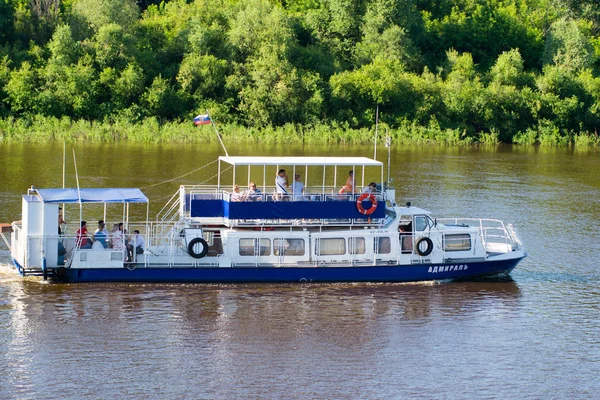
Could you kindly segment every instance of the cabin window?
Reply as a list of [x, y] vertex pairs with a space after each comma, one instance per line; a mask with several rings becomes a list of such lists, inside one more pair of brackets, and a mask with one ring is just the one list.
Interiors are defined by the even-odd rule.
[[315, 251], [316, 255], [322, 255], [326, 256], [333, 255], [342, 255], [346, 253], [346, 242], [344, 238], [321, 238], [316, 241], [316, 246]]
[[365, 239], [361, 237], [352, 237], [348, 239], [348, 245], [349, 253], [352, 254], [365, 254], [366, 250], [365, 249]]
[[271, 254], [271, 250], [270, 246], [271, 244], [269, 239], [255, 239], [245, 238], [239, 240], [239, 254], [242, 256], [255, 256], [257, 253], [261, 256], [267, 256]]
[[375, 254], [390, 254], [391, 252], [391, 241], [390, 237], [375, 237], [374, 240], [374, 248]]
[[423, 231], [429, 227], [429, 225], [428, 220], [426, 216], [416, 216], [415, 219], [415, 231]]
[[444, 251], [467, 251], [471, 249], [471, 236], [468, 234], [452, 234], [450, 235], [444, 235]]
[[296, 256], [303, 256], [305, 253], [305, 243], [304, 239], [290, 238], [283, 239], [273, 239], [273, 250], [275, 255]]

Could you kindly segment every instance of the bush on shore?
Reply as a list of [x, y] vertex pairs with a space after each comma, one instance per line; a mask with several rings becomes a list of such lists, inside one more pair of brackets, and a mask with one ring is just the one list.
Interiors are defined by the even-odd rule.
[[[53, 140], [70, 142], [85, 141], [107, 142], [112, 141], [126, 141], [146, 143], [210, 143], [219, 141], [211, 126], [195, 126], [188, 121], [167, 121], [161, 124], [157, 118], [147, 118], [138, 123], [132, 123], [127, 121], [103, 122], [80, 120], [71, 120], [67, 117], [61, 118], [37, 116], [31, 119], [16, 119], [12, 118], [0, 119], [0, 141], [9, 142], [44, 142]], [[375, 128], [352, 128], [345, 124], [334, 124], [329, 125], [321, 124], [304, 125], [288, 124], [278, 127], [269, 126], [248, 128], [235, 124], [219, 124], [217, 128], [226, 142], [277, 144], [373, 144]], [[379, 142], [383, 143], [388, 134], [394, 143], [416, 144], [468, 145], [472, 144], [493, 145], [500, 143], [498, 131], [482, 132], [475, 136], [467, 135], [465, 130], [444, 128], [434, 123], [426, 127], [403, 121], [398, 128], [391, 128], [384, 123], [378, 127]], [[514, 143], [526, 145], [561, 146], [600, 146], [600, 138], [597, 133], [562, 131], [547, 120], [536, 128], [530, 128], [515, 135]]]

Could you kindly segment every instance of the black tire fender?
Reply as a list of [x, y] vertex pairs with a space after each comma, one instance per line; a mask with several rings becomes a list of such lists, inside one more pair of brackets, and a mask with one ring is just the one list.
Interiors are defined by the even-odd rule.
[[[415, 249], [416, 253], [420, 256], [428, 256], [433, 250], [434, 245], [432, 240], [428, 237], [421, 237], [416, 241], [415, 245]], [[425, 249], [426, 250], [421, 250], [420, 245], [423, 241], [424, 242], [428, 245]]]
[[[208, 243], [202, 238], [197, 238], [199, 237], [192, 239], [189, 243], [187, 247], [188, 254], [194, 258], [198, 259], [206, 256], [208, 252], [209, 248]], [[198, 243], [202, 244], [203, 247], [201, 251], [198, 253], [195, 252], [194, 248]]]

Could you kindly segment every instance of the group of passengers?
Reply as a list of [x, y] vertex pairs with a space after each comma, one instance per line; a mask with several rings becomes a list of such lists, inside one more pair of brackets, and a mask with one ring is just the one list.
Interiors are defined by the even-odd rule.
[[97, 228], [91, 238], [88, 236], [87, 221], [81, 221], [81, 226], [76, 233], [76, 245], [81, 249], [96, 249], [100, 250], [108, 248], [116, 250], [121, 250], [126, 254], [125, 261], [132, 261], [134, 258], [134, 254], [143, 254], [145, 250], [145, 240], [138, 230], [134, 230], [133, 237], [128, 236], [123, 223], [115, 223], [109, 233], [106, 227], [104, 220], [99, 220]]
[[231, 196], [231, 201], [237, 202], [246, 201], [260, 201], [262, 192], [257, 187], [254, 182], [250, 182], [248, 189], [242, 192], [239, 185], [235, 184], [234, 191]]
[[290, 187], [287, 175], [285, 169], [280, 169], [277, 174], [275, 180], [275, 193], [273, 199], [276, 201], [289, 201], [290, 199], [294, 201], [301, 201], [306, 200], [305, 195], [304, 197], [305, 186], [300, 179], [302, 175], [298, 174], [294, 174], [294, 181], [291, 186], [291, 194], [288, 190]]
[[[357, 193], [356, 188], [356, 183], [353, 170], [350, 170], [346, 183], [339, 191], [338, 194], [341, 195], [353, 194]], [[366, 193], [371, 194], [377, 194], [378, 190], [376, 182], [370, 182], [369, 185], [364, 188], [361, 193], [364, 194]]]
[[[275, 192], [272, 197], [274, 201], [302, 201], [307, 200], [305, 193], [305, 186], [301, 179], [301, 174], [294, 174], [294, 181], [290, 187], [287, 174], [285, 169], [280, 169], [276, 175], [275, 180]], [[257, 187], [254, 182], [250, 182], [247, 190], [242, 191], [237, 183], [231, 196], [231, 201], [235, 202], [250, 201], [259, 201], [262, 197], [262, 192]], [[356, 193], [356, 184], [353, 170], [351, 170], [345, 185], [338, 192], [339, 195], [346, 195]], [[368, 186], [363, 189], [362, 193], [369, 193], [376, 194], [378, 190], [376, 182], [371, 182]]]

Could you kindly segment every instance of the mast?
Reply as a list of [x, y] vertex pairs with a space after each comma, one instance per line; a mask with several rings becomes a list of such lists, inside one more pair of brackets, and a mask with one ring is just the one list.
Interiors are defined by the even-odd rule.
[[206, 108], [207, 115], [209, 118], [211, 124], [218, 138], [220, 143], [222, 146], [227, 157], [229, 157], [228, 153], [221, 136], [213, 120], [210, 116], [209, 110], [207, 109]]
[[378, 123], [379, 111], [379, 107], [377, 104], [376, 113], [376, 124], [375, 129], [374, 148], [374, 154], [373, 159], [377, 160], [377, 149], [378, 131]]
[[389, 134], [389, 130], [390, 129], [386, 128], [386, 135], [385, 148], [386, 146], [388, 150], [387, 163], [387, 186], [389, 187], [391, 183], [390, 171], [391, 153], [391, 138]]

